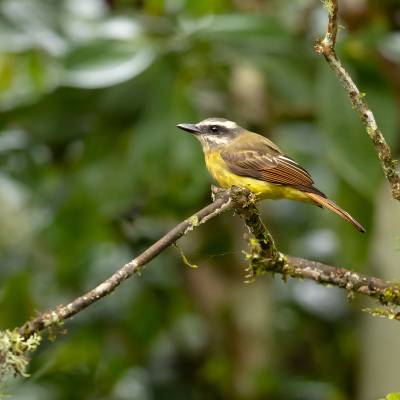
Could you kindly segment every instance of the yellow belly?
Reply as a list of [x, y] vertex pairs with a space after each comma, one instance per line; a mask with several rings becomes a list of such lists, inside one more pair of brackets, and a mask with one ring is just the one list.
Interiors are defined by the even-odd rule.
[[221, 157], [218, 151], [208, 151], [205, 155], [206, 166], [208, 170], [220, 187], [225, 188], [229, 188], [232, 186], [236, 186], [248, 189], [260, 199], [288, 199], [305, 202], [312, 202], [312, 200], [301, 191], [297, 189], [287, 186], [277, 185], [263, 181], [247, 177], [242, 177], [230, 172], [224, 161]]

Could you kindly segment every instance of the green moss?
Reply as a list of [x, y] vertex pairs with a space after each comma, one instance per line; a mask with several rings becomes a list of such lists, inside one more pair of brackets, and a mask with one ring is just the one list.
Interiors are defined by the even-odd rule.
[[334, 11], [334, 6], [331, 0], [321, 0], [321, 1], [323, 5], [327, 10], [330, 15], [332, 15]]
[[376, 132], [375, 129], [374, 129], [369, 126], [367, 126], [366, 129], [367, 132], [370, 137], [372, 138], [374, 137]]
[[378, 308], [368, 308], [361, 310], [370, 314], [375, 317], [379, 317], [386, 318], [392, 320], [400, 320], [400, 312], [395, 309], [390, 307], [380, 308], [376, 307]]
[[52, 313], [46, 315], [43, 319], [44, 325], [47, 328], [53, 326], [59, 323], [59, 318], [58, 314], [54, 311], [50, 312]]
[[381, 295], [380, 294], [379, 300], [384, 304], [388, 304], [390, 303], [395, 304], [399, 302], [400, 298], [400, 285], [398, 284], [394, 284], [390, 287], [385, 289]]
[[41, 336], [36, 333], [33, 334], [27, 338], [23, 337], [16, 328], [15, 330], [11, 331], [10, 330], [0, 331], [0, 379], [10, 375], [27, 377], [28, 375], [26, 371], [29, 360], [28, 355], [36, 350], [40, 344], [41, 340]]
[[44, 327], [47, 328], [48, 338], [49, 340], [54, 341], [59, 333], [65, 333], [65, 331], [60, 331], [64, 324], [64, 321], [60, 319], [60, 317], [55, 310], [43, 316], [43, 319]]
[[189, 220], [189, 221], [192, 227], [195, 227], [199, 225], [199, 219], [197, 215], [192, 216]]

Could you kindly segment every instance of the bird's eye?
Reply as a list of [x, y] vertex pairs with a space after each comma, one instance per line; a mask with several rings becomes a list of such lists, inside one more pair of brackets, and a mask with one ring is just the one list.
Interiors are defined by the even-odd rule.
[[219, 128], [217, 125], [213, 125], [210, 127], [211, 131], [215, 133], [216, 132], [218, 132]]

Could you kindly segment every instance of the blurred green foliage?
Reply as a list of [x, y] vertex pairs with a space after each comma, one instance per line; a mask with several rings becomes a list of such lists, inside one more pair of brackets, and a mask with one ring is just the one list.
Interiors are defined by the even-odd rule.
[[[373, 233], [372, 213], [382, 176], [375, 152], [339, 84], [322, 58], [312, 53], [313, 40], [324, 31], [326, 12], [317, 0], [147, 0], [59, 0], [1, 0], [0, 5], [0, 169], [0, 328], [13, 328], [35, 314], [69, 300], [100, 282], [183, 218], [209, 202], [209, 180], [198, 144], [191, 137], [178, 133], [174, 125], [222, 115], [270, 137], [312, 172], [319, 187], [351, 212]], [[255, 285], [244, 286], [242, 226], [230, 215], [208, 223], [182, 242], [187, 256], [202, 268], [195, 270], [184, 267], [178, 254], [173, 248], [160, 255], [143, 273], [66, 324], [69, 333], [43, 345], [32, 361], [29, 380], [9, 382], [13, 399], [237, 399], [334, 400], [355, 398], [359, 350], [358, 319], [340, 292], [301, 282], [284, 283], [262, 277]], [[398, 116], [400, 44], [398, 1], [353, 2], [353, 7], [344, 7], [338, 50], [372, 107], [387, 139], [394, 148], [400, 145]], [[283, 251], [359, 269], [366, 265], [370, 235], [358, 235], [349, 224], [320, 209], [283, 201], [263, 203], [264, 216]]]

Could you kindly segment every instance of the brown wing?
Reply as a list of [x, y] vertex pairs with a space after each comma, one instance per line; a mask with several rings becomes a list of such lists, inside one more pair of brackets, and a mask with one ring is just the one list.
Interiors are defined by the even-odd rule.
[[307, 192], [315, 193], [321, 196], [326, 197], [325, 195], [313, 186], [314, 182], [309, 173], [292, 159], [284, 155], [276, 145], [272, 147], [269, 140], [257, 134], [251, 134], [251, 137], [243, 138], [235, 141], [220, 153], [231, 172], [241, 176], [249, 177], [280, 185], [285, 185], [295, 187]]

